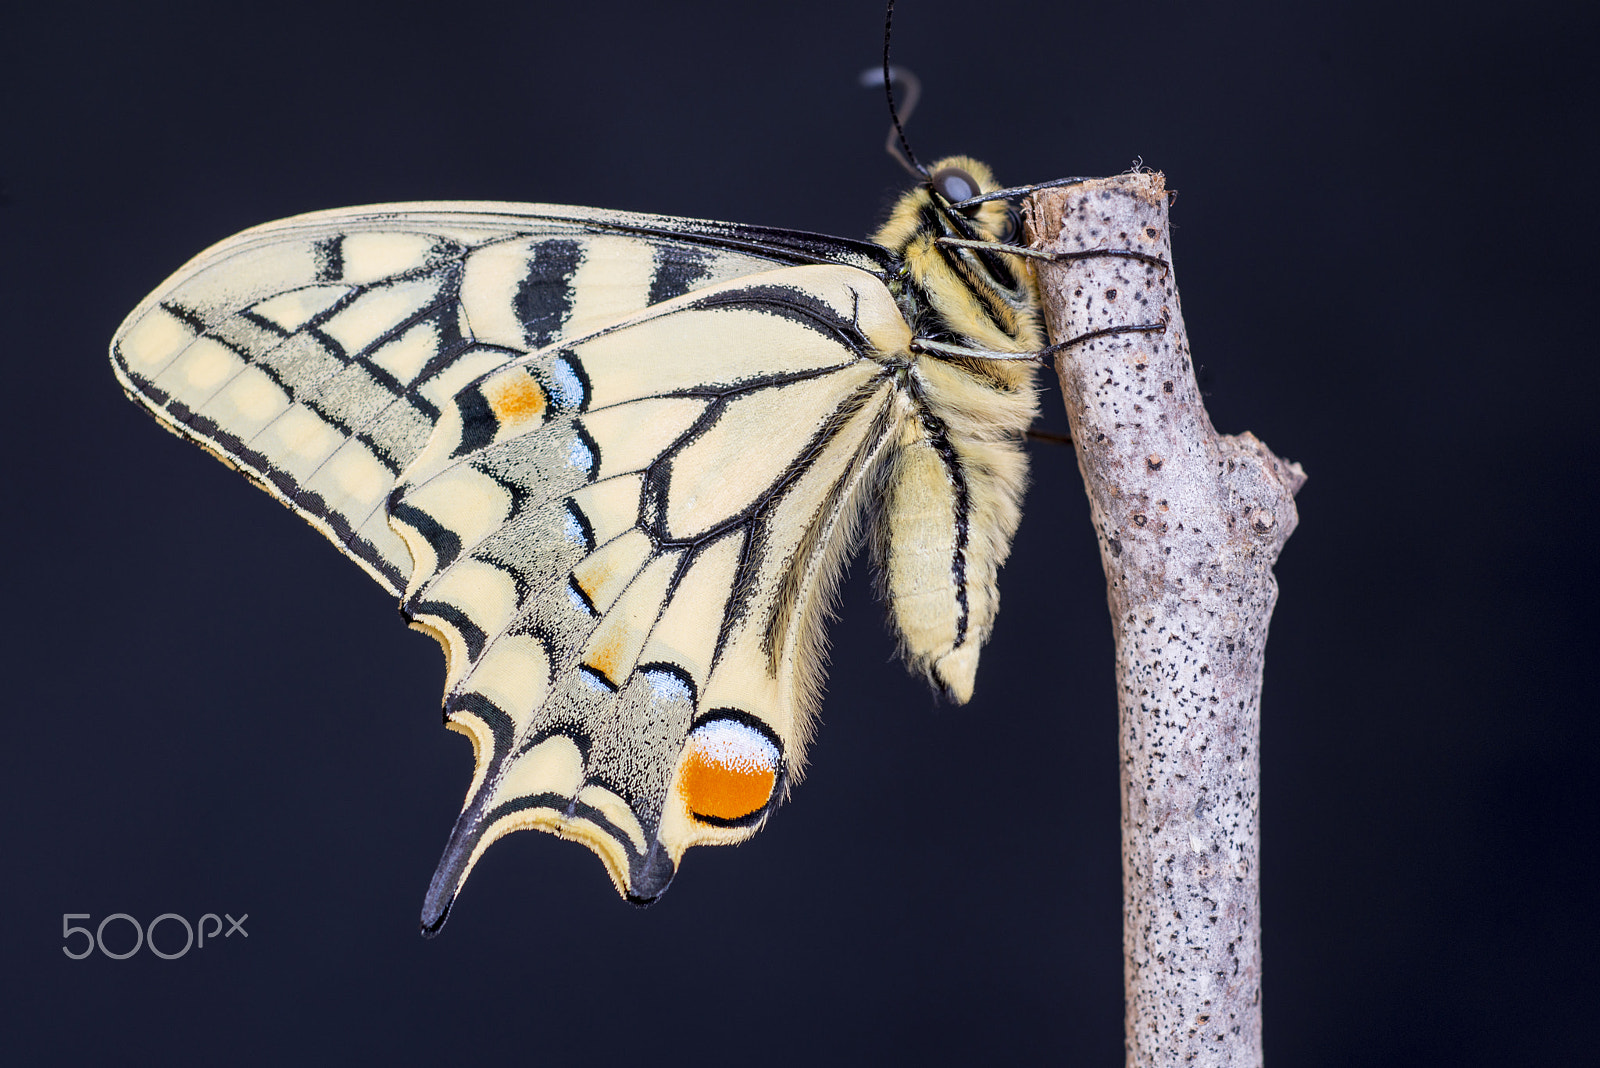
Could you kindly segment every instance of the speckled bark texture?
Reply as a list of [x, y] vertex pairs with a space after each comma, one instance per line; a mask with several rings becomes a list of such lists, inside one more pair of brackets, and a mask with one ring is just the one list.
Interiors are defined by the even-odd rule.
[[[1100, 545], [1116, 642], [1121, 760], [1127, 1066], [1249, 1066], [1262, 1064], [1261, 963], [1258, 863], [1259, 709], [1265, 641], [1277, 590], [1271, 567], [1298, 519], [1293, 497], [1306, 476], [1248, 433], [1219, 437], [1201, 403], [1171, 269], [1135, 259], [1092, 256], [1043, 266], [1039, 272], [1053, 342], [1109, 328], [1166, 322], [1160, 331], [1112, 333], [1067, 347], [1057, 362], [1069, 419]], [[1027, 206], [1033, 246], [1046, 251], [1131, 250], [1171, 262], [1166, 194], [1162, 175], [1142, 172], [1041, 192]]]

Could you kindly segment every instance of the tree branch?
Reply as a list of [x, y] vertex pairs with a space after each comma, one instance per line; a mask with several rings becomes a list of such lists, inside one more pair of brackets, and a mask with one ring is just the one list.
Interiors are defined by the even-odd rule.
[[[1055, 343], [1107, 331], [1062, 350], [1056, 364], [1102, 556], [1116, 645], [1122, 799], [1126, 1065], [1261, 1065], [1261, 967], [1258, 876], [1259, 708], [1265, 642], [1277, 590], [1271, 568], [1298, 519], [1293, 497], [1306, 478], [1300, 467], [1277, 458], [1253, 435], [1219, 436], [1211, 425], [1196, 383], [1172, 270], [1134, 257], [1088, 255], [1038, 267], [1049, 332]], [[1045, 252], [1123, 250], [1172, 263], [1163, 175], [1139, 172], [1036, 193], [1026, 204], [1030, 241]], [[1165, 323], [1163, 328], [1137, 333], [1128, 327]]]

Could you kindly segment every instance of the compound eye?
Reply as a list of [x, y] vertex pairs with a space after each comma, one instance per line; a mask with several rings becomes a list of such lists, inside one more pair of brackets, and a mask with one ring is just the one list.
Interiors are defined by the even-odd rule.
[[[955, 204], [981, 194], [981, 189], [976, 180], [966, 171], [957, 167], [949, 166], [940, 169], [933, 174], [930, 179], [934, 189], [949, 202]], [[975, 205], [968, 213], [977, 208]]]

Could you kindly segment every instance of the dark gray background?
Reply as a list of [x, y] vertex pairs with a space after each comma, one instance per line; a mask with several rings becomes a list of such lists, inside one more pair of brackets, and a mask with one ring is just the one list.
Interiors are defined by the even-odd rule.
[[[1115, 706], [1102, 578], [1071, 449], [1035, 447], [1035, 480], [972, 705], [940, 708], [897, 664], [862, 564], [846, 583], [820, 739], [795, 797], [748, 846], [692, 851], [663, 902], [642, 912], [620, 902], [589, 852], [545, 835], [514, 835], [487, 853], [438, 941], [416, 935], [420, 898], [468, 780], [468, 744], [438, 726], [441, 658], [431, 640], [402, 629], [390, 598], [294, 516], [123, 400], [104, 359], [108, 337], [137, 300], [198, 250], [248, 225], [312, 209], [404, 199], [541, 199], [864, 235], [904, 182], [882, 151], [883, 105], [853, 79], [879, 55], [882, 15], [875, 2], [787, 4], [148, 4], [13, 11], [5, 27], [0, 292], [5, 307], [8, 734], [0, 769], [5, 1044], [27, 1060], [397, 1060], [808, 1064], [841, 1061], [1117, 1064], [1122, 1052]], [[903, 2], [896, 51], [927, 83], [910, 135], [922, 156], [971, 152], [1012, 182], [1121, 171], [1139, 156], [1178, 189], [1174, 256], [1201, 382], [1218, 428], [1253, 431], [1311, 474], [1282, 564], [1263, 706], [1266, 1049], [1276, 1065], [1573, 1064], [1596, 1019], [1594, 592], [1593, 106], [1589, 4]], [[249, 912], [248, 931], [176, 961], [63, 957], [61, 914]], [[1065, 425], [1052, 393], [1044, 425]]]

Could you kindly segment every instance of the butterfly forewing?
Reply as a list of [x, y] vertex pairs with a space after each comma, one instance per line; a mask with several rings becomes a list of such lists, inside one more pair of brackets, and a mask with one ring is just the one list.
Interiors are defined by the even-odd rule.
[[[411, 560], [389, 525], [383, 505], [396, 480], [432, 436], [433, 424], [462, 386], [571, 329], [600, 324], [694, 289], [804, 258], [805, 250], [783, 247], [767, 253], [740, 228], [658, 217], [555, 207], [465, 203], [385, 206], [316, 213], [245, 231], [195, 258], [141, 304], [125, 321], [112, 345], [113, 363], [125, 388], [170, 427], [226, 459], [308, 519], [393, 592], [405, 588]], [[847, 247], [837, 255], [864, 267], [871, 262]]]

